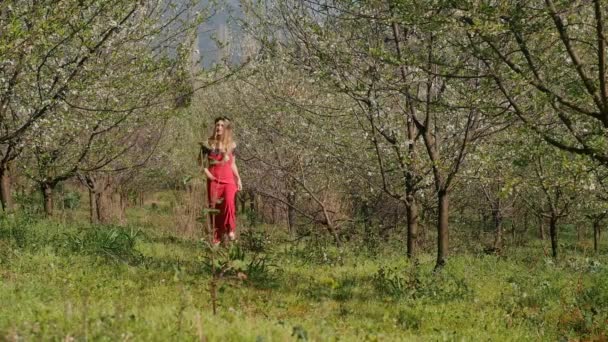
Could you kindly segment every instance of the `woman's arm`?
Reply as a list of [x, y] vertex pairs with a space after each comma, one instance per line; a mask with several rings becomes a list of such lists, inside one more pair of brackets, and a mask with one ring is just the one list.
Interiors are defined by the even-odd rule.
[[234, 153], [232, 156], [232, 161], [231, 165], [232, 171], [237, 181], [238, 190], [241, 191], [242, 189], [242, 184], [235, 158]]
[[212, 181], [216, 180], [215, 179], [215, 178], [208, 169], [206, 166], [203, 170], [203, 171], [208, 179]]

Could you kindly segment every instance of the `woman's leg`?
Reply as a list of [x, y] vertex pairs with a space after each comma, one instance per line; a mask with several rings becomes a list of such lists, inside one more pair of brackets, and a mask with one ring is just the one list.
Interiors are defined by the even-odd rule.
[[224, 220], [223, 209], [223, 202], [224, 188], [223, 184], [213, 181], [208, 181], [208, 201], [210, 209], [218, 209], [220, 213], [210, 214], [209, 217], [213, 226], [213, 244], [220, 244], [223, 233], [223, 224]]
[[224, 224], [225, 230], [228, 234], [231, 239], [235, 239], [236, 219], [236, 194], [238, 190], [236, 184], [224, 184], [224, 207], [225, 211]]

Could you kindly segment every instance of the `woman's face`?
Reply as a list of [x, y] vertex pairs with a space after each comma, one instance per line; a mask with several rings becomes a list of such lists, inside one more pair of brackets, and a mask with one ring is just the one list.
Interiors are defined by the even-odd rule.
[[223, 135], [224, 134], [225, 124], [224, 120], [220, 120], [215, 123], [215, 135], [218, 136], [218, 137]]

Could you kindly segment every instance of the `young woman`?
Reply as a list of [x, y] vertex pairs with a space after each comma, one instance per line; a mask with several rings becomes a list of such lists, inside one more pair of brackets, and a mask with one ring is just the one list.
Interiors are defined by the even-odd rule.
[[235, 240], [236, 218], [236, 210], [235, 199], [237, 191], [242, 190], [242, 185], [235, 159], [234, 151], [236, 146], [233, 140], [232, 133], [232, 125], [230, 120], [226, 117], [219, 117], [214, 120], [215, 125], [212, 135], [208, 138], [207, 143], [202, 143], [201, 150], [199, 156], [199, 165], [203, 166], [203, 171], [207, 178], [207, 190], [209, 205], [212, 208], [219, 209], [219, 213], [215, 215], [213, 243], [218, 245], [226, 235], [231, 240]]

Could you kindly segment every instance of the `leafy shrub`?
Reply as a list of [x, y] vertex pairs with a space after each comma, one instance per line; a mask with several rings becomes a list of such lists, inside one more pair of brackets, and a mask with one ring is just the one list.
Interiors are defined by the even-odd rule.
[[248, 226], [251, 227], [255, 227], [259, 225], [262, 221], [261, 217], [260, 216], [256, 210], [252, 210], [251, 208], [247, 207], [245, 207], [241, 212], [243, 216], [244, 216]]
[[605, 322], [608, 322], [608, 282], [605, 281], [608, 279], [608, 270], [603, 270], [592, 276], [589, 286], [579, 288], [576, 293], [576, 304], [560, 316], [560, 326], [563, 333], [571, 332], [578, 336], [583, 336], [590, 340], [595, 340], [595, 338], [604, 335], [608, 332], [608, 327]]
[[308, 332], [300, 325], [296, 325], [292, 327], [292, 332], [291, 336], [295, 337], [297, 341], [308, 341]]
[[257, 231], [253, 229], [246, 229], [240, 234], [240, 238], [242, 246], [249, 251], [256, 252], [265, 252], [266, 248], [269, 243], [269, 239], [267, 235], [262, 231]]
[[0, 216], [0, 239], [6, 241], [10, 244], [18, 248], [33, 247], [36, 245], [41, 243], [41, 239], [32, 228], [38, 220], [36, 217], [27, 213], [20, 213]]
[[374, 286], [379, 294], [399, 299], [426, 300], [432, 302], [444, 302], [448, 301], [466, 299], [472, 297], [472, 290], [465, 280], [445, 271], [437, 273], [422, 274], [417, 265], [413, 265], [405, 272], [401, 272], [396, 268], [380, 268], [374, 276], [373, 281]]
[[78, 192], [74, 191], [70, 191], [66, 193], [65, 193], [63, 197], [63, 204], [66, 209], [70, 209], [72, 210], [77, 209], [80, 207], [81, 201], [81, 194]]
[[23, 226], [9, 226], [0, 228], [0, 239], [5, 240], [10, 244], [14, 244], [16, 247], [23, 248], [27, 245], [27, 232]]
[[361, 282], [355, 277], [349, 275], [337, 276], [334, 274], [328, 276], [310, 277], [307, 281], [307, 285], [301, 288], [300, 293], [301, 294], [309, 299], [319, 301], [330, 298], [339, 302], [346, 302], [353, 298], [354, 292], [357, 287]]
[[411, 297], [416, 286], [412, 281], [417, 281], [400, 273], [394, 268], [380, 268], [374, 276], [373, 279], [374, 286], [379, 293], [395, 298]]
[[168, 214], [172, 213], [172, 208], [171, 204], [169, 205], [165, 205], [161, 203], [155, 202], [151, 202], [149, 206], [145, 207], [151, 212], [157, 214]]
[[416, 315], [413, 311], [401, 309], [398, 313], [396, 319], [396, 324], [403, 329], [417, 330], [421, 328], [422, 319]]
[[202, 266], [204, 271], [208, 273], [214, 274], [219, 277], [235, 277], [241, 279], [247, 279], [256, 283], [269, 283], [273, 280], [275, 272], [279, 269], [272, 263], [268, 255], [260, 253], [253, 253], [248, 256], [243, 248], [235, 243], [228, 248], [215, 247], [207, 245], [203, 259]]
[[332, 265], [342, 265], [344, 261], [343, 256], [343, 250], [338, 248], [327, 239], [314, 235], [307, 239], [303, 240], [304, 244], [303, 247], [295, 245], [290, 246], [285, 252], [290, 256], [301, 260], [303, 264]]
[[137, 239], [141, 232], [139, 229], [133, 229], [127, 230], [119, 227], [97, 226], [94, 228], [77, 233], [65, 234], [65, 247], [72, 252], [94, 255], [97, 255], [111, 259], [126, 262], [137, 262], [141, 261], [142, 255], [135, 248]]
[[499, 301], [500, 305], [510, 318], [522, 319], [534, 326], [541, 324], [546, 320], [545, 315], [555, 303], [561, 301], [560, 287], [549, 278], [543, 279], [533, 275], [527, 274], [515, 274], [510, 276], [506, 279], [510, 286], [510, 290], [501, 293]]
[[250, 279], [265, 279], [270, 272], [270, 267], [273, 267], [275, 265], [271, 265], [269, 257], [265, 255], [255, 254], [252, 258], [247, 264], [246, 271]]
[[341, 301], [345, 301], [350, 300], [353, 296], [353, 290], [357, 287], [357, 283], [354, 278], [346, 277], [348, 278], [339, 279], [334, 287], [332, 296], [334, 300]]
[[18, 207], [20, 212], [20, 216], [39, 217], [43, 212], [43, 202], [41, 192], [37, 191], [27, 193], [23, 192], [16, 192], [13, 198], [17, 207]]

